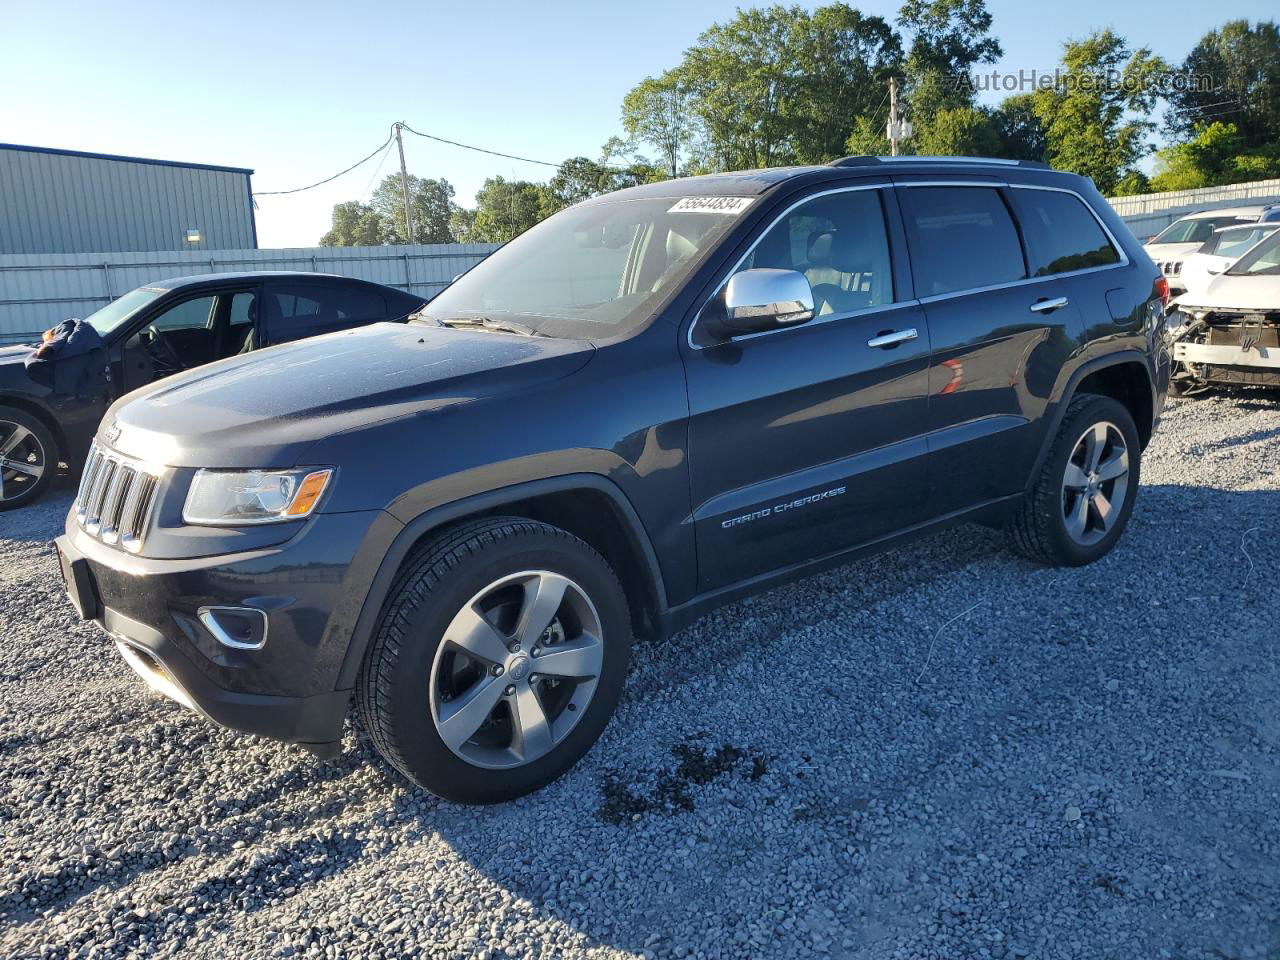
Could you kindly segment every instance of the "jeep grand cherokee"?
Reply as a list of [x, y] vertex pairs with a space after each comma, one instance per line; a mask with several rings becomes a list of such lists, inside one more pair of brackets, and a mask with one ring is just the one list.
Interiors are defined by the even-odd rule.
[[1138, 489], [1140, 461], [1162, 406], [1170, 364], [1162, 335], [1165, 280], [1088, 180], [1023, 162], [850, 158], [828, 165], [670, 180], [589, 200], [542, 222], [459, 279], [408, 325], [380, 324], [219, 362], [133, 393], [109, 410], [58, 546], [72, 603], [113, 637], [120, 653], [154, 687], [223, 725], [335, 753], [350, 708], [385, 759], [418, 784], [455, 801], [493, 802], [530, 792], [567, 771], [601, 734], [621, 694], [633, 637], [664, 636], [721, 603], [966, 520], [1006, 525], [1017, 548], [1046, 563], [1081, 565], [1108, 553], [1125, 527]]

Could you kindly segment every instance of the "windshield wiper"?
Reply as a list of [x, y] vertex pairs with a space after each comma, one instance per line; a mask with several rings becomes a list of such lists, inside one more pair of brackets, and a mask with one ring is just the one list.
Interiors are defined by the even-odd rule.
[[500, 320], [482, 316], [469, 317], [433, 318], [439, 326], [458, 328], [479, 329], [494, 332], [507, 333], [528, 336], [539, 336], [538, 332], [531, 327], [513, 322]]

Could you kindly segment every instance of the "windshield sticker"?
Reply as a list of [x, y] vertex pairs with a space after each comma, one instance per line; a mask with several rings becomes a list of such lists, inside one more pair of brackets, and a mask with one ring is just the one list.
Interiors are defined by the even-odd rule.
[[749, 207], [754, 198], [748, 197], [718, 197], [705, 196], [701, 197], [686, 197], [679, 200], [669, 209], [668, 213], [705, 213], [735, 216], [740, 214]]

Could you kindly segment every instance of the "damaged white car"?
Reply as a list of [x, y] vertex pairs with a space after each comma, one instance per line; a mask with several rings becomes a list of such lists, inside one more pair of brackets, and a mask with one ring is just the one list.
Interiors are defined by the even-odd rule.
[[1280, 387], [1280, 231], [1268, 237], [1200, 289], [1179, 297], [1165, 324], [1175, 365], [1169, 391], [1173, 396], [1198, 396], [1222, 385], [1256, 385]]

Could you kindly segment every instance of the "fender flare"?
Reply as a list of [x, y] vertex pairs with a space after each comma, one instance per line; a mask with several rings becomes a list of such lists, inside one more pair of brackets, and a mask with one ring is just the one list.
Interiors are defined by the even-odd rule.
[[1070, 403], [1074, 397], [1081, 382], [1090, 375], [1103, 369], [1123, 364], [1138, 363], [1146, 372], [1153, 410], [1158, 411], [1159, 407], [1156, 385], [1152, 377], [1149, 355], [1138, 349], [1129, 348], [1083, 362], [1069, 376], [1058, 400], [1047, 419], [1047, 426], [1026, 485], [1027, 490], [1031, 489], [1040, 473]]
[[650, 538], [633, 505], [617, 485], [601, 475], [585, 473], [563, 475], [524, 482], [483, 492], [429, 509], [407, 522], [393, 539], [378, 567], [355, 622], [337, 679], [336, 690], [353, 689], [368, 646], [395, 578], [414, 546], [428, 533], [470, 516], [495, 510], [509, 504], [547, 494], [589, 490], [605, 495], [615, 506], [648, 574], [648, 588], [659, 620], [665, 619], [667, 608], [665, 585]]

